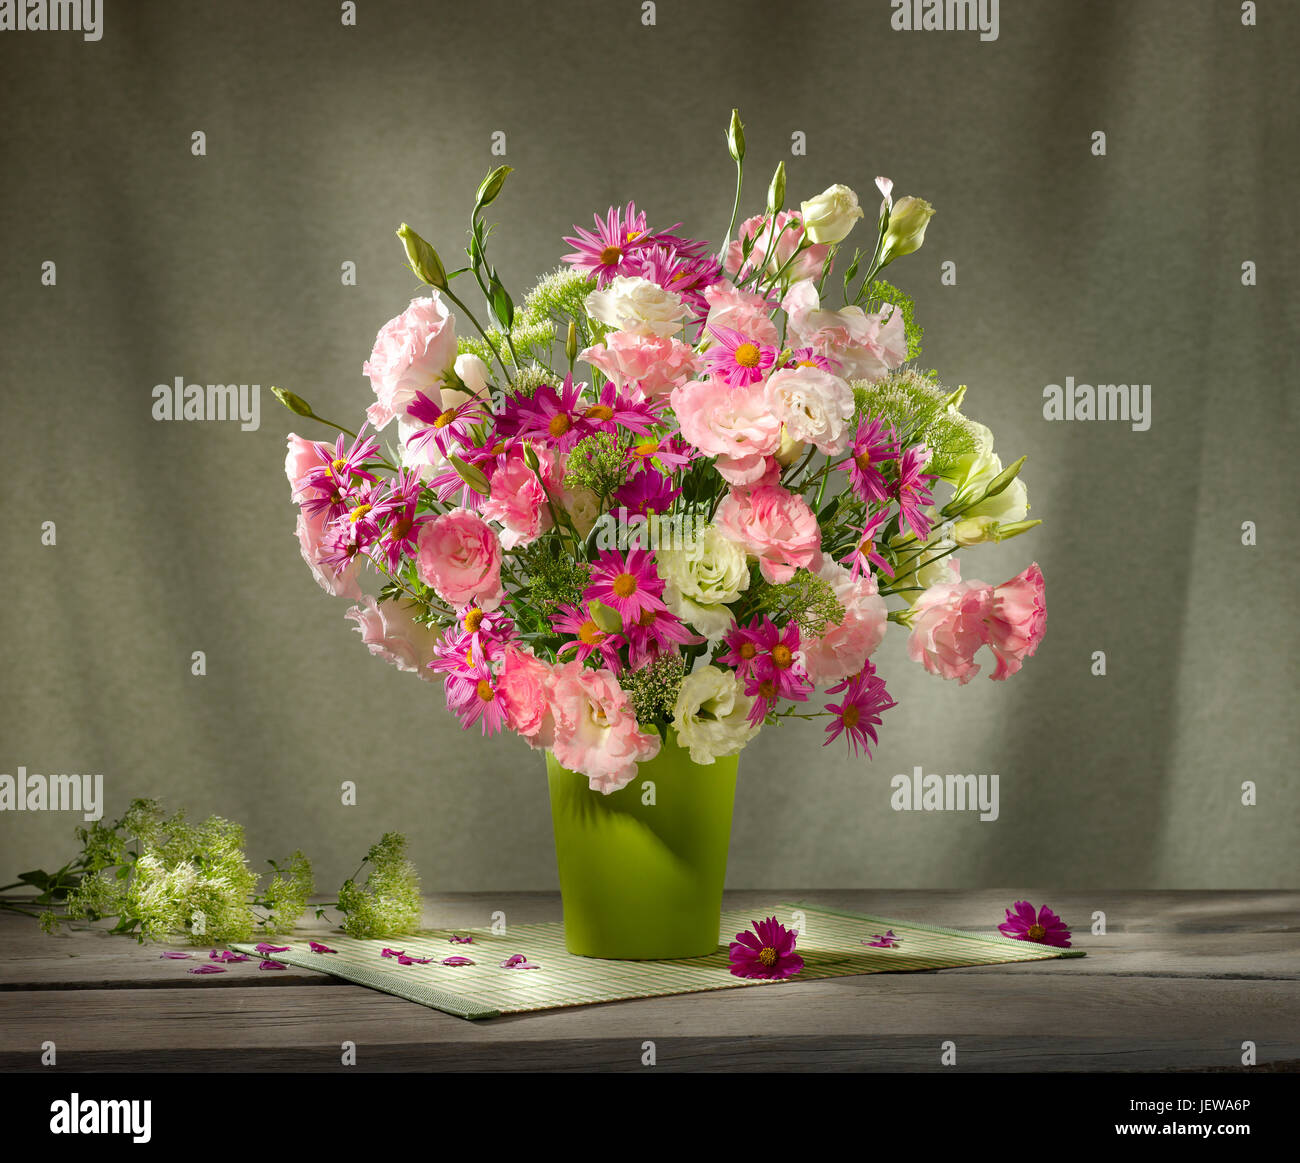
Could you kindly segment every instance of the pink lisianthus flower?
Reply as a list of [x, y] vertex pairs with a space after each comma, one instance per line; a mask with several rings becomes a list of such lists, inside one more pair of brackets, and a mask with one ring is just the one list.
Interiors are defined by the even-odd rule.
[[879, 594], [875, 577], [868, 571], [855, 577], [852, 571], [826, 557], [815, 573], [830, 584], [845, 613], [839, 625], [829, 626], [820, 638], [806, 640], [802, 645], [801, 661], [810, 680], [819, 686], [863, 671], [869, 657], [881, 643], [888, 623], [888, 611], [885, 601]]
[[703, 370], [703, 363], [693, 348], [674, 337], [661, 337], [616, 330], [607, 335], [603, 344], [585, 348], [577, 357], [603, 372], [610, 381], [621, 389], [636, 387], [649, 399], [667, 396], [674, 388], [692, 379]]
[[501, 544], [506, 550], [531, 543], [551, 526], [552, 520], [547, 494], [542, 482], [520, 455], [507, 458], [505, 464], [495, 470], [490, 477], [490, 495], [480, 503], [480, 512], [485, 519], [498, 521], [502, 525]]
[[749, 554], [758, 559], [763, 578], [774, 584], [788, 582], [798, 568], [809, 568], [820, 556], [821, 533], [814, 514], [803, 498], [777, 485], [766, 485], [751, 489], [732, 489], [719, 505], [715, 520], [728, 537], [744, 546]]
[[1044, 579], [1038, 564], [1034, 563], [1010, 581], [994, 587], [992, 609], [988, 622], [989, 644], [997, 658], [997, 667], [990, 677], [995, 680], [1005, 680], [1020, 669], [1024, 659], [1034, 654], [1045, 633], [1046, 612]]
[[975, 653], [989, 640], [986, 622], [993, 610], [993, 587], [976, 580], [958, 582], [935, 584], [919, 596], [911, 611], [910, 620], [912, 631], [908, 644], [909, 656], [915, 661], [921, 662], [927, 671], [946, 679], [956, 679], [963, 685], [980, 672], [980, 665], [974, 661]]
[[310, 486], [303, 478], [313, 471], [329, 464], [332, 457], [329, 445], [305, 439], [291, 432], [287, 439], [287, 450], [285, 464], [285, 472], [292, 489], [292, 501], [300, 503], [309, 496]]
[[395, 666], [399, 671], [418, 672], [423, 679], [432, 680], [435, 676], [428, 666], [435, 656], [439, 636], [427, 626], [414, 620], [409, 605], [395, 601], [377, 603], [374, 597], [365, 594], [360, 605], [351, 607], [344, 616], [354, 621], [364, 643], [372, 654]]
[[343, 569], [336, 572], [325, 560], [329, 552], [327, 541], [329, 523], [324, 513], [311, 514], [300, 512], [297, 520], [296, 531], [302, 556], [320, 587], [329, 594], [359, 600], [363, 595], [356, 577], [360, 562], [355, 556]]
[[435, 289], [429, 297], [414, 299], [405, 312], [387, 322], [378, 333], [371, 355], [362, 370], [369, 378], [378, 401], [366, 411], [370, 421], [379, 430], [404, 412], [420, 390], [434, 395], [447, 371], [454, 367], [457, 352], [453, 317]]
[[609, 794], [625, 786], [635, 777], [638, 763], [651, 759], [658, 754], [662, 741], [657, 734], [641, 732], [627, 696], [610, 670], [585, 670], [583, 663], [575, 660], [555, 668], [550, 700], [555, 722], [554, 756], [564, 767], [587, 776], [591, 789]]
[[497, 684], [497, 694], [504, 711], [507, 725], [535, 748], [548, 748], [554, 743], [554, 722], [548, 697], [548, 689], [552, 680], [552, 667], [530, 651], [511, 644], [506, 647], [505, 658]]
[[421, 528], [417, 543], [416, 564], [419, 577], [434, 589], [443, 600], [456, 607], [476, 605], [485, 610], [493, 610], [500, 606], [504, 591], [500, 575], [502, 557], [501, 544], [492, 528], [478, 515], [466, 509], [457, 509], [441, 515]]
[[781, 424], [765, 386], [760, 384], [734, 389], [717, 379], [690, 382], [674, 390], [671, 395], [672, 408], [679, 420], [683, 437], [707, 456], [713, 456], [719, 473], [732, 485], [752, 484], [767, 471], [768, 459], [780, 446]]
[[[773, 229], [764, 214], [744, 220], [739, 229], [738, 238], [729, 244], [725, 253], [724, 268], [729, 274], [743, 279], [758, 269], [772, 244]], [[777, 239], [773, 253], [765, 269], [765, 274], [773, 276], [786, 265], [799, 249], [805, 235], [801, 213], [797, 211], [783, 211], [776, 215], [775, 228]], [[807, 246], [785, 272], [783, 278], [790, 281], [809, 280], [819, 276], [830, 248], [827, 244]], [[744, 258], [744, 241], [753, 240], [748, 256]]]
[[838, 364], [840, 373], [846, 380], [878, 380], [901, 365], [907, 359], [907, 345], [902, 312], [890, 305], [885, 312], [869, 315], [861, 307], [850, 305], [837, 311], [821, 310], [815, 284], [810, 279], [793, 284], [780, 305], [787, 312], [790, 341]]
[[724, 280], [702, 291], [709, 308], [705, 322], [705, 332], [715, 327], [725, 327], [741, 333], [759, 344], [776, 348], [780, 342], [779, 332], [770, 315], [777, 303], [767, 301], [760, 295], [739, 290], [730, 282]]

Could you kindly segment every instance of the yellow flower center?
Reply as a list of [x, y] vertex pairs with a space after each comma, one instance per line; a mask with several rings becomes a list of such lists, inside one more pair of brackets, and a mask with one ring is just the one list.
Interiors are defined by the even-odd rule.
[[[615, 245], [611, 245], [604, 248], [600, 255], [600, 262], [604, 265], [615, 265], [622, 259], [623, 255], [621, 248]], [[629, 235], [629, 242], [633, 236]]]
[[568, 432], [572, 426], [572, 419], [565, 413], [558, 413], [551, 418], [548, 427], [548, 431], [551, 436], [557, 438], [562, 436]]
[[578, 637], [581, 642], [587, 645], [599, 645], [604, 639], [606, 635], [591, 618], [583, 623], [578, 632]]
[[361, 504], [352, 510], [349, 516], [349, 520], [354, 523], [361, 519], [365, 514], [371, 510], [372, 506], [369, 504]]
[[412, 519], [406, 516], [402, 516], [393, 522], [390, 526], [388, 532], [390, 538], [397, 540], [404, 538], [409, 531], [413, 523]]
[[608, 406], [599, 404], [592, 406], [586, 410], [585, 417], [589, 419], [603, 421], [608, 421], [612, 419], [614, 415], [613, 409]]
[[739, 653], [741, 658], [746, 660], [753, 659], [757, 653], [757, 647], [753, 642], [746, 641], [741, 644], [739, 648]]
[[615, 595], [622, 598], [629, 597], [637, 591], [637, 580], [631, 573], [622, 573], [613, 580], [612, 589]]
[[759, 687], [759, 693], [762, 698], [769, 701], [775, 698], [776, 694], [776, 685], [774, 681], [770, 679], [761, 680]]
[[465, 614], [463, 622], [464, 627], [467, 632], [473, 633], [478, 631], [485, 616], [483, 610], [476, 607], [471, 609]]
[[455, 414], [450, 410], [444, 410], [436, 419], [433, 424], [434, 427], [439, 429], [447, 427], [455, 418]]
[[753, 343], [747, 342], [741, 344], [735, 349], [734, 356], [735, 362], [740, 366], [746, 368], [753, 368], [758, 366], [761, 356], [759, 348]]
[[644, 232], [639, 230], [633, 230], [626, 233], [626, 241], [631, 242], [642, 236]]
[[766, 946], [761, 949], [758, 960], [764, 967], [771, 968], [777, 963], [778, 957], [777, 951], [772, 946]]
[[479, 699], [485, 702], [489, 702], [494, 699], [495, 693], [490, 683], [485, 679], [480, 679], [477, 684], [476, 688], [476, 692]]
[[504, 440], [502, 440], [493, 445], [491, 450], [493, 455], [499, 456], [505, 452], [506, 444]]
[[779, 643], [771, 649], [772, 658], [775, 665], [781, 669], [788, 669], [793, 663], [793, 656], [791, 650], [783, 643]]
[[638, 618], [639, 625], [643, 627], [649, 627], [653, 625], [657, 618], [657, 613], [653, 610], [647, 609], [642, 611]]
[[804, 359], [796, 362], [795, 367], [819, 367], [818, 363], [812, 359]]
[[854, 457], [855, 464], [864, 471], [870, 471], [872, 466], [872, 460], [869, 450]]
[[858, 707], [852, 703], [844, 707], [841, 717], [845, 728], [852, 728], [856, 726], [860, 718], [860, 713]]
[[1045, 927], [1036, 923], [1028, 927], [1027, 936], [1029, 940], [1037, 942], [1042, 940], [1045, 935]]
[[636, 444], [633, 449], [634, 455], [643, 458], [649, 458], [655, 455], [659, 448], [659, 442], [656, 440], [646, 440]]
[[345, 467], [347, 463], [345, 459], [340, 458], [335, 460], [331, 463], [331, 467], [336, 476]]

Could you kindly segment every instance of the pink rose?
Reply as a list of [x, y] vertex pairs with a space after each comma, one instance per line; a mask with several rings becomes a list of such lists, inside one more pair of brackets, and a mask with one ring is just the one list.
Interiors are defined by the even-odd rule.
[[636, 775], [638, 763], [651, 759], [658, 754], [662, 741], [657, 734], [641, 732], [626, 693], [610, 671], [585, 669], [581, 662], [575, 660], [554, 669], [550, 700], [555, 722], [555, 737], [552, 750], [557, 760], [566, 768], [587, 776], [591, 789], [609, 794], [627, 785]]
[[603, 344], [590, 347], [580, 353], [579, 358], [600, 370], [620, 389], [635, 384], [648, 399], [665, 396], [675, 387], [694, 377], [703, 368], [703, 362], [692, 347], [673, 337], [661, 337], [616, 330], [607, 335]]
[[327, 463], [333, 458], [328, 447], [290, 433], [287, 439], [287, 451], [285, 463], [285, 472], [292, 489], [292, 500], [296, 503], [301, 503], [308, 494], [308, 490], [299, 486], [299, 482], [312, 469]]
[[500, 575], [502, 555], [500, 543], [494, 531], [478, 514], [466, 509], [455, 509], [438, 517], [421, 527], [417, 541], [416, 566], [420, 578], [451, 606], [458, 608], [473, 604], [490, 611], [499, 607], [504, 593]]
[[506, 647], [502, 669], [497, 681], [496, 694], [502, 704], [508, 725], [535, 748], [550, 748], [554, 743], [555, 724], [548, 695], [552, 682], [552, 667], [529, 651], [511, 644]]
[[716, 326], [732, 328], [755, 342], [774, 347], [781, 345], [777, 327], [770, 317], [770, 307], [766, 300], [758, 294], [737, 290], [732, 283], [724, 280], [704, 289], [702, 293], [709, 306], [704, 328]]
[[809, 678], [815, 685], [824, 685], [859, 673], [882, 640], [886, 629], [888, 611], [884, 599], [879, 596], [875, 577], [867, 570], [854, 580], [849, 569], [824, 556], [818, 576], [830, 583], [846, 614], [839, 625], [829, 627], [820, 639], [804, 639], [801, 656]]
[[717, 508], [716, 522], [727, 536], [743, 545], [749, 554], [757, 558], [764, 578], [775, 585], [789, 581], [797, 569], [810, 567], [820, 556], [821, 535], [815, 516], [803, 498], [779, 486], [766, 485], [750, 489], [733, 489]]
[[988, 640], [986, 622], [993, 609], [993, 587], [978, 580], [960, 581], [933, 585], [921, 594], [912, 608], [911, 623], [912, 631], [908, 644], [909, 657], [922, 663], [927, 671], [947, 679], [957, 679], [963, 686], [980, 671], [980, 665], [974, 661], [975, 654]]
[[753, 484], [768, 470], [768, 458], [780, 446], [781, 420], [772, 405], [765, 383], [735, 389], [720, 380], [692, 381], [672, 391], [671, 404], [680, 424], [682, 436], [706, 455], [716, 457], [716, 467], [723, 478], [733, 485]]
[[820, 309], [816, 288], [811, 279], [792, 285], [781, 305], [789, 317], [789, 345], [811, 348], [815, 354], [828, 358], [846, 380], [878, 380], [901, 365], [907, 359], [907, 345], [902, 312], [890, 306], [880, 314], [867, 315], [859, 306], [848, 306], [836, 311]]
[[360, 561], [355, 558], [337, 575], [330, 566], [321, 562], [322, 541], [325, 533], [326, 517], [323, 511], [311, 516], [300, 511], [297, 520], [296, 531], [303, 559], [308, 565], [315, 579], [322, 589], [333, 595], [358, 600], [363, 596], [356, 577]]
[[[764, 216], [754, 216], [741, 223], [738, 239], [730, 243], [726, 252], [724, 265], [729, 274], [743, 278], [753, 273], [763, 261], [772, 240], [772, 229], [764, 224]], [[773, 277], [794, 255], [804, 237], [802, 217], [798, 211], [781, 211], [776, 218], [776, 231], [778, 239], [772, 256], [767, 264], [766, 273]], [[803, 251], [782, 277], [791, 281], [819, 277], [829, 250], [829, 245], [811, 245]], [[744, 260], [742, 241], [751, 238], [755, 239], [748, 258]]]
[[394, 418], [404, 413], [418, 391], [422, 391], [432, 399], [439, 400], [442, 378], [456, 362], [456, 341], [452, 316], [435, 289], [429, 298], [415, 298], [404, 313], [388, 321], [378, 333], [370, 358], [363, 366], [363, 373], [369, 377], [378, 402], [366, 411], [375, 430], [381, 430]]
[[371, 596], [365, 595], [360, 606], [352, 606], [344, 616], [354, 621], [364, 643], [372, 654], [385, 660], [402, 671], [417, 672], [426, 681], [436, 677], [427, 664], [433, 660], [439, 636], [427, 626], [414, 620], [409, 604], [390, 600], [380, 604]]
[[536, 474], [520, 456], [511, 456], [490, 477], [490, 496], [481, 502], [481, 512], [484, 518], [497, 521], [502, 525], [501, 544], [506, 550], [531, 543], [552, 524], [546, 490]]
[[1004, 680], [1019, 670], [1025, 658], [1033, 655], [1045, 633], [1046, 611], [1044, 578], [1037, 563], [1033, 563], [1021, 575], [993, 588], [992, 610], [988, 620], [989, 645], [997, 658], [997, 668], [990, 677], [995, 680]]

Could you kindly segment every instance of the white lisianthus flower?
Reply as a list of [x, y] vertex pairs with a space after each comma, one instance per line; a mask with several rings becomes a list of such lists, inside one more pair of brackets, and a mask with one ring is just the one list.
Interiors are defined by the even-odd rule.
[[735, 672], [705, 665], [686, 677], [682, 683], [675, 706], [673, 723], [680, 745], [688, 749], [693, 763], [710, 766], [718, 757], [737, 754], [759, 731], [746, 720], [753, 700], [741, 690]]
[[586, 310], [591, 317], [617, 330], [666, 338], [680, 330], [690, 313], [679, 295], [665, 290], [649, 280], [640, 277], [616, 276], [601, 290], [590, 292], [585, 302]]
[[663, 601], [677, 617], [690, 624], [712, 642], [721, 638], [734, 626], [734, 617], [727, 606], [738, 599], [749, 586], [750, 576], [745, 549], [730, 539], [715, 525], [710, 525], [684, 549], [660, 549], [656, 551], [656, 567], [665, 584]]
[[849, 383], [840, 377], [815, 366], [779, 370], [771, 375], [768, 381], [768, 391], [773, 398], [784, 425], [784, 436], [794, 441], [813, 444], [826, 455], [838, 455], [847, 447], [850, 435], [849, 424], [855, 409], [853, 392]]
[[[967, 499], [980, 496], [988, 486], [1003, 470], [1001, 459], [993, 450], [993, 433], [985, 426], [973, 421], [968, 421], [979, 442], [976, 451], [956, 459], [954, 468], [946, 477], [954, 487], [954, 499]], [[1002, 525], [1024, 520], [1028, 511], [1027, 488], [1018, 475], [1001, 493], [979, 502], [962, 512], [962, 518], [990, 517]]]
[[585, 538], [591, 531], [600, 515], [600, 499], [590, 488], [580, 487], [570, 492], [566, 491], [561, 494], [560, 500], [579, 535]]
[[445, 409], [467, 402], [472, 396], [485, 401], [489, 394], [489, 369], [480, 357], [471, 353], [465, 353], [458, 356], [454, 365], [455, 374], [469, 391], [463, 392], [458, 389], [444, 389], [442, 393], [442, 404]]
[[855, 191], [841, 184], [836, 184], [829, 187], [821, 194], [808, 201], [802, 202], [800, 208], [808, 238], [815, 243], [839, 243], [850, 233], [856, 220], [865, 216]]

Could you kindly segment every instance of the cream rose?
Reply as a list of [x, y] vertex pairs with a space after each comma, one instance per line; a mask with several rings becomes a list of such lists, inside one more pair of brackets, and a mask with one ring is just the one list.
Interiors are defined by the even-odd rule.
[[813, 243], [839, 243], [850, 233], [856, 221], [864, 216], [856, 194], [852, 189], [839, 183], [827, 188], [823, 193], [808, 201], [802, 202], [800, 207], [807, 236]]
[[706, 665], [683, 679], [675, 707], [673, 723], [680, 745], [688, 749], [693, 762], [709, 766], [719, 757], [738, 753], [758, 732], [759, 728], [750, 724], [747, 718], [753, 700], [740, 689], [735, 672]]
[[665, 290], [649, 280], [640, 277], [616, 276], [604, 289], [591, 292], [586, 299], [586, 308], [589, 315], [608, 326], [619, 330], [665, 338], [680, 330], [690, 313], [679, 295]]
[[661, 549], [656, 551], [656, 564], [659, 575], [665, 582], [663, 600], [677, 617], [693, 626], [710, 640], [715, 641], [724, 636], [734, 624], [734, 617], [727, 606], [738, 599], [749, 586], [750, 578], [745, 548], [726, 537], [716, 525], [709, 525], [684, 549]]

